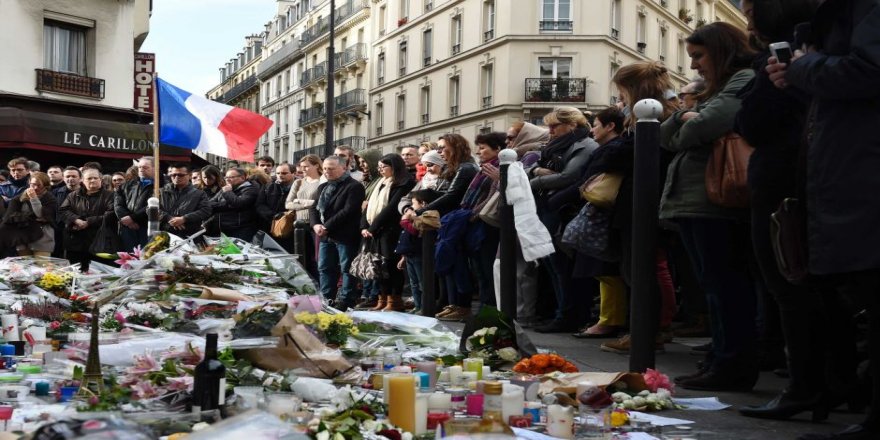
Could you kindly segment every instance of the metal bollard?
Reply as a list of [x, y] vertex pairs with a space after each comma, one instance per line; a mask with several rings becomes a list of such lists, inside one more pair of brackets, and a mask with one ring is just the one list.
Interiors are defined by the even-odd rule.
[[659, 305], [660, 301], [656, 275], [656, 260], [659, 194], [659, 182], [660, 124], [657, 118], [662, 114], [662, 106], [657, 100], [647, 99], [636, 103], [633, 110], [638, 120], [636, 125], [633, 182], [633, 188], [631, 285], [631, 350], [629, 371], [642, 373], [655, 366], [655, 340], [659, 323]]
[[294, 252], [298, 257], [298, 259], [303, 268], [308, 269], [309, 256], [307, 254], [306, 240], [311, 239], [307, 226], [303, 228], [298, 221], [295, 225], [293, 233], [294, 235]]
[[500, 301], [499, 308], [502, 313], [512, 320], [516, 319], [517, 303], [516, 290], [516, 234], [513, 207], [506, 202], [506, 191], [508, 183], [508, 172], [510, 165], [518, 160], [515, 150], [505, 149], [499, 153], [500, 169], [500, 201], [500, 240], [499, 244], [500, 252]]
[[431, 230], [422, 231], [422, 284], [421, 282], [422, 293], [421, 312], [423, 316], [433, 317], [437, 313], [436, 308], [436, 292], [434, 250], [437, 235], [437, 231]]

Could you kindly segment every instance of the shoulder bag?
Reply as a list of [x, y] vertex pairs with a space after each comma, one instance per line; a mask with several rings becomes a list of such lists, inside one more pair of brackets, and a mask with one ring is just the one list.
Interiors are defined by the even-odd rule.
[[501, 197], [500, 198], [501, 193], [499, 189], [498, 191], [494, 192], [480, 210], [478, 214], [478, 218], [487, 224], [494, 227], [500, 227], [500, 213], [501, 203], [500, 205]]
[[623, 176], [612, 173], [600, 173], [591, 177], [581, 186], [580, 191], [583, 198], [594, 206], [605, 209], [608, 209], [614, 206], [623, 180]]
[[749, 206], [749, 194], [747, 182], [747, 171], [749, 159], [754, 149], [738, 134], [730, 132], [715, 142], [707, 164], [705, 179], [706, 190], [709, 201], [720, 206], [731, 208], [744, 208]]
[[296, 212], [292, 210], [279, 214], [278, 213], [272, 221], [270, 229], [270, 234], [275, 238], [286, 238], [293, 232], [296, 219]]
[[388, 278], [389, 275], [387, 270], [386, 259], [378, 251], [378, 242], [376, 239], [364, 238], [362, 241], [361, 249], [358, 255], [352, 261], [350, 266], [349, 273], [354, 276], [363, 280], [376, 280]]
[[89, 248], [89, 253], [94, 255], [101, 254], [114, 254], [114, 255], [122, 249], [122, 244], [118, 233], [115, 227], [109, 227], [106, 216], [105, 216]]
[[771, 243], [780, 273], [789, 282], [796, 285], [802, 285], [807, 283], [810, 277], [808, 265], [807, 224], [807, 214], [802, 202], [795, 198], [785, 198], [777, 211], [771, 215], [770, 227], [771, 237]]

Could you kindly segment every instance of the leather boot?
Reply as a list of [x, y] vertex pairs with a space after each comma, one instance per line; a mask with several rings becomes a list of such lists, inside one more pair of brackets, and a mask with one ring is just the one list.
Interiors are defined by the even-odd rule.
[[374, 307], [369, 310], [374, 311], [380, 311], [384, 310], [387, 305], [387, 302], [389, 295], [385, 295], [380, 293], [378, 296], [378, 301], [375, 307]]
[[382, 311], [394, 311], [401, 312], [405, 310], [403, 298], [399, 295], [387, 295], [387, 304]]

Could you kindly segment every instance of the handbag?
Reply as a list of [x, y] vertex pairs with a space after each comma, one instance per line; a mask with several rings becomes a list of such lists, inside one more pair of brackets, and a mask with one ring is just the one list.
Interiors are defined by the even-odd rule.
[[580, 191], [583, 198], [591, 204], [597, 207], [607, 209], [613, 207], [617, 198], [623, 179], [623, 175], [612, 173], [600, 173], [591, 177], [581, 186]]
[[388, 278], [389, 274], [387, 269], [386, 258], [381, 255], [378, 251], [378, 240], [365, 238], [362, 242], [361, 249], [359, 253], [352, 261], [350, 266], [349, 273], [354, 276], [363, 280], [376, 280]]
[[270, 233], [274, 238], [287, 238], [293, 231], [296, 220], [296, 211], [291, 210], [276, 216], [271, 222]]
[[709, 201], [720, 206], [731, 208], [744, 208], [749, 206], [749, 194], [747, 182], [747, 171], [749, 159], [754, 149], [738, 134], [730, 132], [715, 142], [708, 160], [705, 177], [706, 190]]
[[89, 253], [94, 255], [101, 254], [114, 254], [114, 255], [122, 249], [122, 243], [116, 228], [112, 228], [108, 226], [106, 216], [102, 221], [101, 225], [96, 234], [89, 248]]
[[487, 201], [480, 210], [478, 214], [478, 218], [489, 225], [495, 227], [500, 227], [500, 212], [501, 208], [500, 204], [501, 196], [500, 198], [501, 192], [497, 190]]
[[561, 240], [563, 245], [573, 249], [582, 254], [605, 261], [611, 262], [619, 260], [619, 246], [616, 246], [615, 237], [612, 232], [611, 223], [611, 212], [600, 208], [588, 202], [572, 220], [565, 227]]
[[779, 271], [784, 278], [791, 283], [797, 285], [805, 284], [809, 278], [807, 235], [807, 214], [802, 202], [795, 198], [785, 198], [775, 213], [771, 214], [770, 230], [771, 236], [771, 243]]

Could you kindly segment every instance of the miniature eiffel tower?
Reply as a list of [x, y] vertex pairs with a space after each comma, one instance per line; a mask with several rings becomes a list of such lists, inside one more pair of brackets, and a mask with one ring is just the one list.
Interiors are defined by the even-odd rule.
[[93, 306], [91, 321], [91, 327], [90, 344], [88, 352], [86, 369], [83, 375], [83, 379], [77, 397], [89, 397], [102, 394], [104, 390], [104, 383], [99, 354], [99, 333], [100, 329], [99, 322], [99, 308], [97, 302]]

